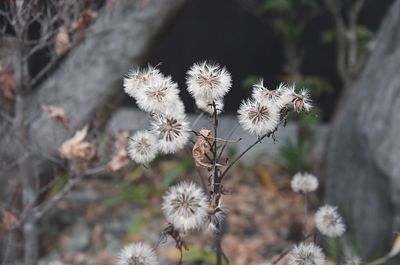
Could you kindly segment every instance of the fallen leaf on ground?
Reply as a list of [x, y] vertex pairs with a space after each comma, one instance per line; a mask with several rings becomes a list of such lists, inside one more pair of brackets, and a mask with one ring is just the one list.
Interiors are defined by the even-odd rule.
[[68, 122], [68, 120], [63, 109], [59, 107], [50, 105], [44, 105], [43, 104], [42, 109], [48, 113], [50, 117], [64, 126], [66, 126]]
[[81, 130], [76, 132], [74, 136], [68, 140], [63, 143], [60, 148], [60, 154], [62, 158], [66, 158], [71, 160], [76, 159], [80, 159], [88, 161], [92, 159], [93, 158], [95, 154], [95, 150], [94, 146], [90, 143], [89, 142], [85, 142], [84, 140], [87, 135], [88, 130], [88, 126], [86, 126]]
[[89, 27], [90, 24], [92, 20], [96, 15], [96, 13], [90, 10], [85, 10], [87, 11], [84, 11], [78, 19], [78, 20], [73, 23], [72, 26], [72, 31], [77, 32], [83, 31], [84, 30]]

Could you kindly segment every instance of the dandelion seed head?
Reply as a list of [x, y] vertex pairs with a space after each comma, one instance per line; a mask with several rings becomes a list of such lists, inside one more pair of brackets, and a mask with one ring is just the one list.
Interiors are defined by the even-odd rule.
[[293, 101], [293, 107], [296, 112], [306, 111], [306, 112], [310, 111], [310, 110], [312, 107], [309, 90], [303, 89], [302, 89], [298, 95], [297, 93]]
[[150, 81], [143, 89], [139, 89], [136, 93], [136, 99], [138, 107], [144, 111], [149, 112], [162, 113], [174, 109], [176, 102], [180, 101], [179, 94], [178, 85], [172, 81], [170, 77], [165, 77], [161, 78], [158, 78]]
[[274, 105], [267, 105], [257, 101], [253, 100], [246, 100], [248, 101], [243, 101], [238, 111], [238, 116], [239, 122], [243, 129], [251, 134], [258, 135], [262, 135], [273, 132], [279, 124], [280, 114], [278, 108]]
[[158, 265], [159, 263], [153, 249], [149, 246], [147, 244], [139, 243], [131, 243], [123, 248], [120, 252], [117, 258], [117, 265]]
[[208, 202], [207, 197], [201, 189], [192, 182], [182, 182], [177, 185], [171, 187], [167, 193], [163, 196], [162, 209], [166, 218], [174, 227], [176, 229], [185, 233], [190, 230], [201, 228], [207, 216]]
[[220, 67], [218, 64], [214, 64], [204, 61], [205, 62], [196, 63], [191, 67], [187, 73], [187, 78], [186, 80], [188, 92], [197, 100], [205, 100], [210, 101], [222, 99], [229, 90], [230, 90], [232, 81], [231, 80], [231, 75], [224, 67]]
[[[274, 90], [270, 90], [266, 87], [264, 87], [264, 82], [262, 78], [259, 82], [254, 85], [253, 84], [252, 98], [261, 102], [268, 105], [271, 104], [278, 104], [280, 101], [281, 97], [281, 93], [278, 89]], [[280, 107], [282, 106], [277, 106]]]
[[128, 145], [128, 151], [129, 157], [133, 160], [138, 163], [145, 163], [149, 162], [155, 158], [158, 152], [157, 145], [157, 141], [156, 136], [152, 133], [148, 131], [137, 131], [133, 136], [129, 138]]
[[[201, 99], [196, 99], [196, 104], [199, 109], [211, 115], [214, 113], [213, 101], [208, 100], [200, 98]], [[222, 99], [219, 99], [214, 101], [215, 103], [217, 114], [219, 114], [223, 111], [224, 105], [224, 103]]]
[[288, 257], [288, 265], [325, 265], [326, 263], [325, 255], [323, 254], [322, 249], [318, 246], [312, 243], [299, 243], [301, 244], [297, 245], [289, 252]]
[[315, 221], [317, 229], [324, 235], [330, 237], [338, 237], [344, 234], [345, 230], [345, 226], [343, 222], [343, 220], [339, 213], [337, 211], [337, 207], [332, 206], [328, 205], [326, 205], [320, 208], [319, 208], [315, 215]]
[[158, 138], [158, 146], [159, 150], [166, 154], [174, 153], [180, 149], [183, 148], [189, 139], [189, 124], [186, 120], [185, 114], [173, 113], [159, 114], [155, 115], [151, 124], [153, 129], [152, 130]]
[[294, 175], [292, 180], [291, 183], [291, 187], [293, 191], [298, 192], [306, 193], [313, 192], [317, 189], [319, 184], [317, 178], [311, 174], [307, 173], [301, 173], [299, 172]]
[[147, 87], [150, 83], [151, 82], [156, 82], [159, 80], [164, 78], [162, 74], [161, 74], [159, 70], [149, 65], [150, 66], [148, 66], [144, 68], [138, 68], [130, 70], [123, 80], [123, 84], [124, 90], [128, 95], [136, 99], [138, 91]]

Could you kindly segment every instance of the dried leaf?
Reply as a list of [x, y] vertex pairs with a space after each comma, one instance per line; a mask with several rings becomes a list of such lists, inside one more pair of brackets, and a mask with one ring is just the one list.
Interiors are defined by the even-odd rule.
[[73, 23], [71, 28], [73, 32], [80, 32], [88, 28], [91, 23], [92, 20], [96, 15], [93, 11], [89, 10], [85, 10], [81, 15], [78, 20]]
[[88, 142], [84, 142], [84, 140], [87, 134], [88, 128], [88, 126], [86, 126], [81, 130], [76, 132], [74, 136], [68, 140], [63, 143], [60, 148], [60, 154], [62, 158], [66, 158], [71, 160], [76, 159], [80, 159], [88, 161], [92, 159], [95, 155], [95, 150], [94, 146], [90, 143]]
[[15, 98], [14, 97], [14, 92], [16, 84], [16, 80], [14, 75], [4, 66], [3, 66], [0, 61], [0, 90], [2, 90], [5, 97], [11, 99]]
[[18, 225], [18, 218], [10, 211], [2, 207], [0, 207], [0, 237]]
[[196, 166], [199, 167], [207, 168], [209, 170], [214, 166], [210, 163], [206, 163], [202, 161], [206, 158], [206, 152], [210, 150], [210, 146], [212, 145], [214, 141], [214, 137], [212, 135], [210, 130], [204, 128], [200, 130], [200, 134], [197, 138], [192, 150], [192, 154], [195, 161]]
[[115, 143], [115, 151], [114, 155], [112, 159], [108, 164], [108, 169], [111, 171], [117, 171], [126, 166], [129, 162], [127, 149], [127, 145], [128, 141], [127, 140], [129, 135], [127, 131], [123, 131], [119, 133], [117, 140]]
[[71, 48], [71, 43], [68, 31], [64, 28], [60, 28], [60, 29], [56, 35], [55, 40], [55, 51], [57, 55], [61, 55]]
[[47, 105], [43, 105], [42, 107], [44, 111], [46, 111], [49, 115], [52, 118], [64, 126], [66, 126], [68, 122], [68, 120], [63, 109], [59, 107], [50, 105], [48, 107]]

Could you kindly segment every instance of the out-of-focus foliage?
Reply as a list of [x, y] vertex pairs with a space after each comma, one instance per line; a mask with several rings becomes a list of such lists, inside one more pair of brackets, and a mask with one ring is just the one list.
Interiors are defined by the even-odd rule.
[[[368, 48], [368, 44], [370, 43], [374, 36], [374, 34], [367, 26], [363, 25], [359, 24], [361, 25], [357, 25], [357, 27], [356, 31], [359, 48], [366, 49]], [[336, 31], [333, 29], [329, 30], [326, 30], [321, 33], [321, 37], [323, 42], [327, 43], [331, 43], [335, 41], [336, 37]]]

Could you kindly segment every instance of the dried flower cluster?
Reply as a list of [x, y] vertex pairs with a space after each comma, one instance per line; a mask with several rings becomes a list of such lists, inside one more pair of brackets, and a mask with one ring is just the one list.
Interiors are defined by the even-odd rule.
[[310, 110], [312, 106], [309, 94], [306, 90], [302, 90], [299, 94], [295, 92], [295, 86], [288, 86], [284, 84], [280, 84], [277, 89], [273, 90], [264, 87], [263, 80], [259, 80], [261, 81], [253, 86], [252, 98], [243, 101], [238, 111], [239, 122], [245, 131], [249, 132], [251, 134], [260, 136], [262, 135], [275, 133], [280, 123], [286, 119], [287, 113], [291, 110], [298, 112]]
[[187, 142], [189, 138], [189, 124], [186, 120], [184, 105], [179, 96], [179, 92], [178, 85], [174, 82], [170, 76], [166, 77], [157, 69], [151, 66], [141, 69], [131, 70], [124, 79], [124, 91], [136, 100], [138, 107], [151, 115], [151, 127], [149, 130], [136, 132], [130, 139], [128, 148], [130, 158], [138, 163], [147, 163], [154, 159], [159, 151], [167, 154], [174, 153], [183, 147]]
[[[182, 182], [170, 187], [162, 199], [162, 210], [168, 223], [163, 233], [175, 239], [177, 249], [187, 248], [184, 238], [186, 234], [194, 230], [211, 230], [217, 235], [222, 226], [227, 210], [222, 204], [223, 191], [222, 179], [231, 167], [248, 149], [229, 165], [220, 162], [221, 154], [218, 154], [221, 139], [217, 138], [218, 115], [224, 110], [224, 96], [231, 90], [232, 81], [230, 73], [224, 68], [215, 63], [201, 62], [193, 65], [187, 73], [187, 90], [195, 100], [197, 108], [211, 115], [213, 119], [214, 131], [205, 128], [195, 133], [197, 138], [191, 151], [197, 167], [207, 169], [209, 180], [203, 189], [192, 182]], [[151, 115], [150, 128], [145, 131], [138, 131], [129, 139], [128, 148], [129, 157], [138, 163], [146, 163], [154, 159], [158, 153], [171, 154], [183, 148], [189, 140], [189, 124], [186, 119], [184, 106], [179, 97], [178, 85], [169, 77], [164, 76], [157, 68], [150, 66], [130, 71], [124, 79], [124, 91], [135, 99], [138, 107]], [[307, 90], [296, 92], [294, 86], [280, 85], [274, 90], [266, 89], [262, 80], [253, 86], [252, 98], [243, 101], [238, 111], [238, 121], [244, 130], [259, 137], [250, 148], [259, 142], [262, 138], [273, 135], [290, 111], [307, 112], [311, 107], [311, 101]], [[301, 243], [293, 248], [289, 254], [289, 265], [324, 265], [326, 261], [321, 248], [312, 243]], [[122, 250], [119, 256], [118, 265], [138, 264], [145, 265], [158, 264], [153, 250], [145, 244], [133, 243]], [[316, 226], [326, 236], [339, 236], [345, 231], [341, 217], [337, 214], [336, 209], [325, 206], [316, 213]], [[305, 194], [315, 191], [318, 187], [317, 177], [307, 173], [298, 173], [293, 178], [291, 185], [293, 190]], [[230, 140], [223, 140], [226, 144]]]

